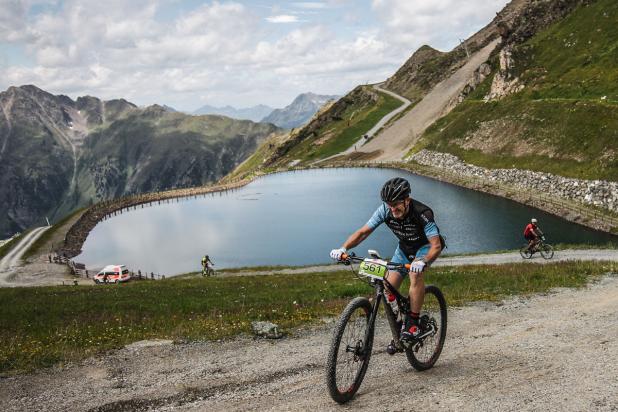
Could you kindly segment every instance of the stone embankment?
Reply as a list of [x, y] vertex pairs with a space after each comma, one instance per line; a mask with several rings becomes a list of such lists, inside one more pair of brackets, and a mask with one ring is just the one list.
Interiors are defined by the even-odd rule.
[[59, 254], [71, 258], [80, 254], [82, 246], [91, 230], [102, 220], [115, 212], [134, 206], [170, 199], [202, 195], [217, 192], [236, 189], [249, 183], [251, 179], [246, 179], [222, 185], [197, 187], [182, 189], [177, 189], [163, 192], [140, 194], [112, 200], [103, 201], [92, 206], [85, 211], [79, 219], [68, 231], [65, 237], [64, 244], [61, 249], [56, 251]]
[[554, 196], [604, 208], [614, 212], [618, 212], [618, 183], [599, 180], [583, 180], [558, 176], [547, 173], [515, 169], [489, 169], [468, 164], [464, 162], [454, 155], [426, 150], [422, 150], [409, 158], [422, 165], [435, 167], [447, 170], [451, 173], [464, 177], [478, 178], [498, 183], [507, 184], [525, 190], [529, 190], [546, 195]]

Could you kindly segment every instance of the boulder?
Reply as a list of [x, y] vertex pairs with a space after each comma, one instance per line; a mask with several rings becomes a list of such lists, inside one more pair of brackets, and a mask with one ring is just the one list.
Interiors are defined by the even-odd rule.
[[271, 322], [265, 321], [253, 321], [251, 325], [255, 335], [269, 339], [278, 339], [284, 336], [278, 329], [278, 325]]

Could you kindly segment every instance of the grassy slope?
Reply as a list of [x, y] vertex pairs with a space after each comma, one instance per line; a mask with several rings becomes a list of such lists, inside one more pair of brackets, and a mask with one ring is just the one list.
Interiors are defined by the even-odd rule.
[[[294, 160], [298, 159], [302, 162], [308, 162], [331, 156], [345, 150], [369, 130], [384, 116], [400, 106], [403, 102], [384, 93], [378, 93], [379, 98], [376, 104], [353, 104], [348, 106], [338, 120], [329, 122], [323, 127], [317, 130], [315, 136], [306, 139], [294, 147], [284, 156], [277, 161], [274, 167], [285, 166]], [[263, 160], [271, 154], [277, 143], [271, 139], [258, 148], [257, 152], [234, 172], [232, 176], [248, 175], [260, 168]]]
[[297, 156], [303, 160], [314, 160], [331, 156], [347, 149], [374, 126], [380, 119], [403, 104], [400, 100], [394, 98], [384, 93], [379, 93], [380, 97], [376, 105], [367, 107], [359, 107], [351, 106], [346, 112], [342, 120], [330, 124], [319, 133], [316, 140], [328, 133], [334, 135], [327, 142], [316, 147], [314, 142], [306, 141], [290, 152], [290, 157]]
[[[271, 320], [286, 330], [308, 323], [319, 322], [324, 316], [337, 316], [352, 296], [371, 294], [371, 289], [346, 270], [326, 275], [316, 274], [184, 279], [102, 286], [78, 286], [0, 289], [0, 372], [17, 371], [78, 359], [135, 341], [152, 338], [169, 338], [177, 341], [217, 339], [250, 332], [250, 322], [256, 320]], [[450, 306], [459, 306], [478, 300], [496, 301], [513, 294], [543, 293], [553, 287], [580, 287], [590, 280], [610, 271], [615, 272], [618, 268], [615, 263], [565, 262], [544, 265], [514, 264], [495, 266], [474, 266], [455, 268], [435, 268], [427, 274], [427, 282], [439, 285], [444, 291]]]
[[1, 246], [0, 247], [0, 259], [4, 258], [31, 230], [25, 230], [17, 236], [15, 237], [11, 240]]
[[[526, 86], [523, 91], [497, 102], [483, 103], [480, 99], [489, 89], [492, 76], [450, 114], [434, 124], [425, 134], [422, 145], [435, 150], [453, 153], [472, 163], [488, 167], [515, 167], [549, 172], [579, 178], [618, 180], [618, 70], [618, 3], [612, 0], [600, 0], [591, 6], [581, 7], [565, 19], [515, 49], [514, 58], [517, 70], [514, 74], [520, 77]], [[497, 119], [501, 120], [493, 128], [493, 134], [502, 138], [507, 144], [496, 148], [490, 153], [461, 148], [466, 138]], [[517, 148], [520, 141], [533, 148], [534, 154], [519, 155]]]
[[64, 237], [69, 229], [78, 219], [85, 210], [85, 208], [81, 208], [69, 214], [56, 223], [42, 234], [30, 247], [24, 254], [24, 259], [39, 254], [47, 253], [64, 242]]

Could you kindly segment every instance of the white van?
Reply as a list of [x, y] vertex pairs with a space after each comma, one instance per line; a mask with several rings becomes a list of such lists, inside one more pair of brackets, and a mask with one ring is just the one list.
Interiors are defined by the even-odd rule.
[[130, 280], [130, 275], [128, 270], [125, 265], [108, 265], [103, 268], [98, 274], [93, 277], [94, 282], [98, 284], [101, 283], [114, 283], [125, 282]]

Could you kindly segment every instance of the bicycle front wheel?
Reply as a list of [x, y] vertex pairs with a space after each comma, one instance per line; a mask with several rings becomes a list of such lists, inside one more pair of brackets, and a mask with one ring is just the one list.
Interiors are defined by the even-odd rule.
[[540, 252], [543, 258], [547, 259], [551, 259], [553, 257], [554, 253], [553, 247], [551, 245], [547, 244], [543, 244], [541, 248], [540, 247]]
[[369, 299], [362, 297], [357, 297], [350, 302], [344, 310], [335, 327], [327, 360], [327, 385], [331, 398], [342, 405], [352, 399], [359, 388], [366, 372], [371, 354], [374, 330], [374, 326], [370, 321], [372, 309]]
[[427, 330], [432, 332], [419, 341], [412, 344], [406, 349], [406, 355], [409, 362], [415, 369], [421, 371], [429, 369], [433, 366], [440, 356], [446, 336], [447, 324], [447, 308], [446, 301], [442, 293], [438, 287], [429, 284], [425, 289], [425, 296], [420, 318], [423, 335]]

